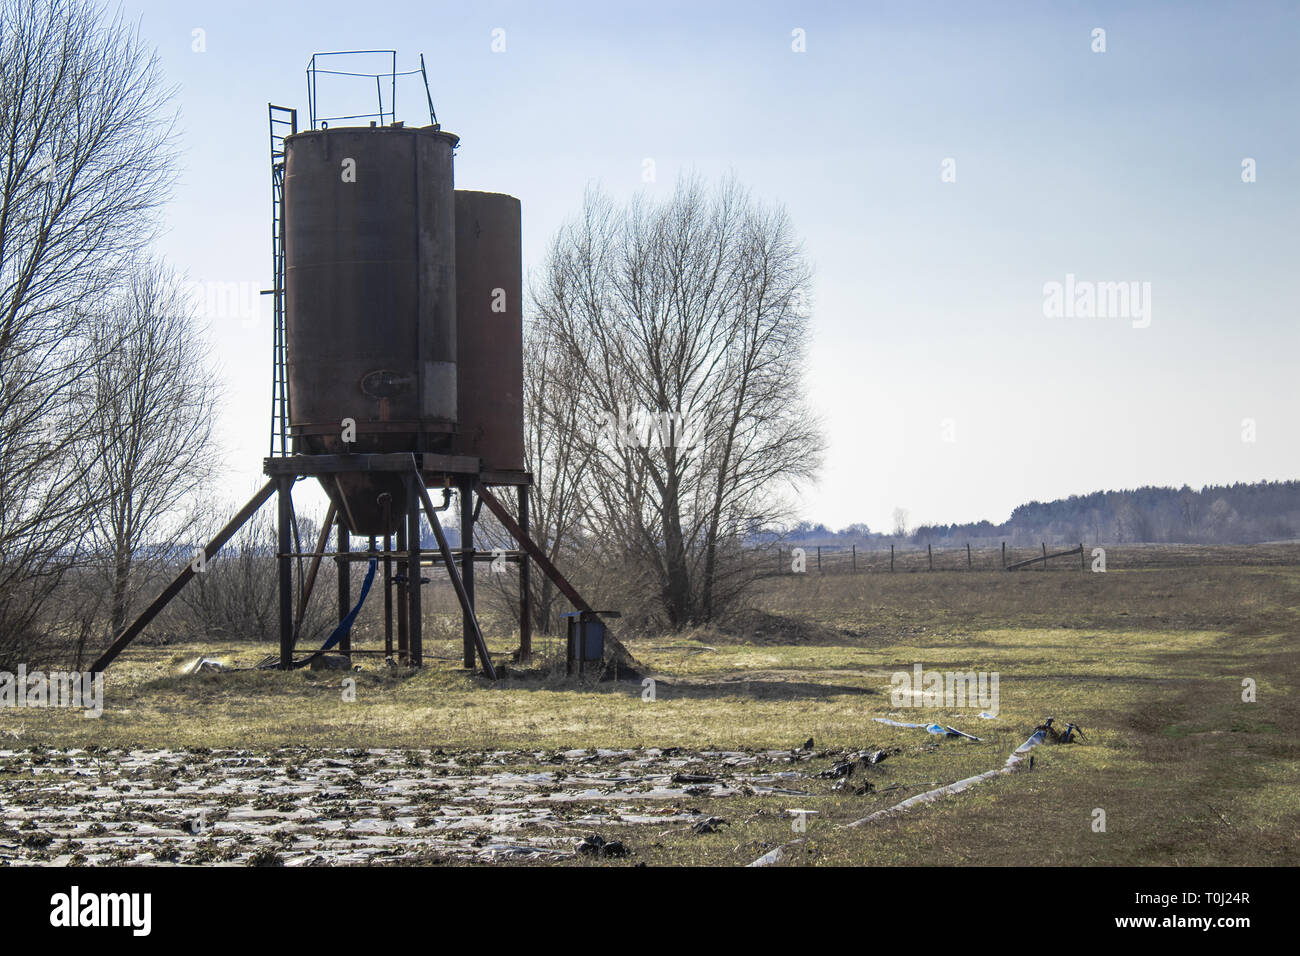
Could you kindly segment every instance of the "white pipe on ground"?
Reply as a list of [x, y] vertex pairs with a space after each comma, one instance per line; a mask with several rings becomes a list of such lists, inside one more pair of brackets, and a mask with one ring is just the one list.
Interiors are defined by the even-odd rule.
[[[931, 790], [907, 799], [893, 806], [874, 812], [863, 818], [841, 826], [841, 828], [851, 828], [860, 826], [907, 811], [915, 806], [932, 802], [944, 796], [959, 793], [979, 782], [1017, 770], [1028, 752], [1045, 739], [1045, 731], [1037, 731], [1011, 754], [1002, 767]], [[777, 847], [750, 863], [749, 867], [771, 866], [781, 862], [791, 849], [804, 843], [807, 838], [800, 838]]]

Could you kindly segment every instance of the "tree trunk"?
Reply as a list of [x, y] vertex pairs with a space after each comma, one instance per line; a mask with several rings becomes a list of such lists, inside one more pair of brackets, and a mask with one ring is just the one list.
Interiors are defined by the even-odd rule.
[[124, 629], [129, 608], [130, 579], [132, 567], [131, 554], [129, 546], [118, 546], [115, 550], [110, 622], [111, 633], [114, 637]]

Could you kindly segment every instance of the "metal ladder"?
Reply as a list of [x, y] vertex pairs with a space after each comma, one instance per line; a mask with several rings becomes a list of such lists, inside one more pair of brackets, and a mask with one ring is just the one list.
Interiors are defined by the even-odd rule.
[[285, 269], [283, 211], [283, 194], [285, 170], [285, 137], [297, 132], [297, 109], [268, 105], [272, 198], [273, 287], [262, 294], [273, 295], [273, 384], [270, 447], [270, 457], [284, 457], [291, 453], [288, 434], [289, 410], [285, 316]]

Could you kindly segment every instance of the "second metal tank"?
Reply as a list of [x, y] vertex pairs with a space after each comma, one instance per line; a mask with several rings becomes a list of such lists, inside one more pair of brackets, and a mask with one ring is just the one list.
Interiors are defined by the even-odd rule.
[[458, 384], [459, 426], [455, 449], [461, 454], [480, 458], [484, 471], [522, 471], [524, 467], [522, 317], [521, 209], [518, 198], [498, 193], [457, 190], [455, 194]]

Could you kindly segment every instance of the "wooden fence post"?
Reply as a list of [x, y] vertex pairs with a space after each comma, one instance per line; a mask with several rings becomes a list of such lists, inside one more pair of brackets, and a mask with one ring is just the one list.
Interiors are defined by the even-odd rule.
[[893, 572], [894, 570], [894, 553], [895, 549], [893, 543], [890, 546], [890, 571]]
[[1006, 545], [1004, 540], [1001, 544], [1001, 549], [1002, 555], [1001, 559], [1003, 570], [1006, 566]]
[[817, 546], [817, 566], [819, 573], [822, 571], [821, 554], [821, 546]]
[[1047, 567], [1047, 555], [1045, 542], [1042, 542], [1043, 568], [1044, 572]]
[[972, 568], [971, 547], [968, 541], [966, 547], [968, 559], [968, 570]]
[[929, 570], [933, 572], [933, 561], [932, 548], [931, 544], [927, 543], [927, 549], [929, 560]]
[[852, 545], [852, 570], [856, 573], [856, 545]]
[[1082, 541], [1079, 545], [1080, 550], [1081, 564], [1081, 570], [1086, 572], [1087, 568], [1086, 561], [1086, 557], [1084, 551]]

